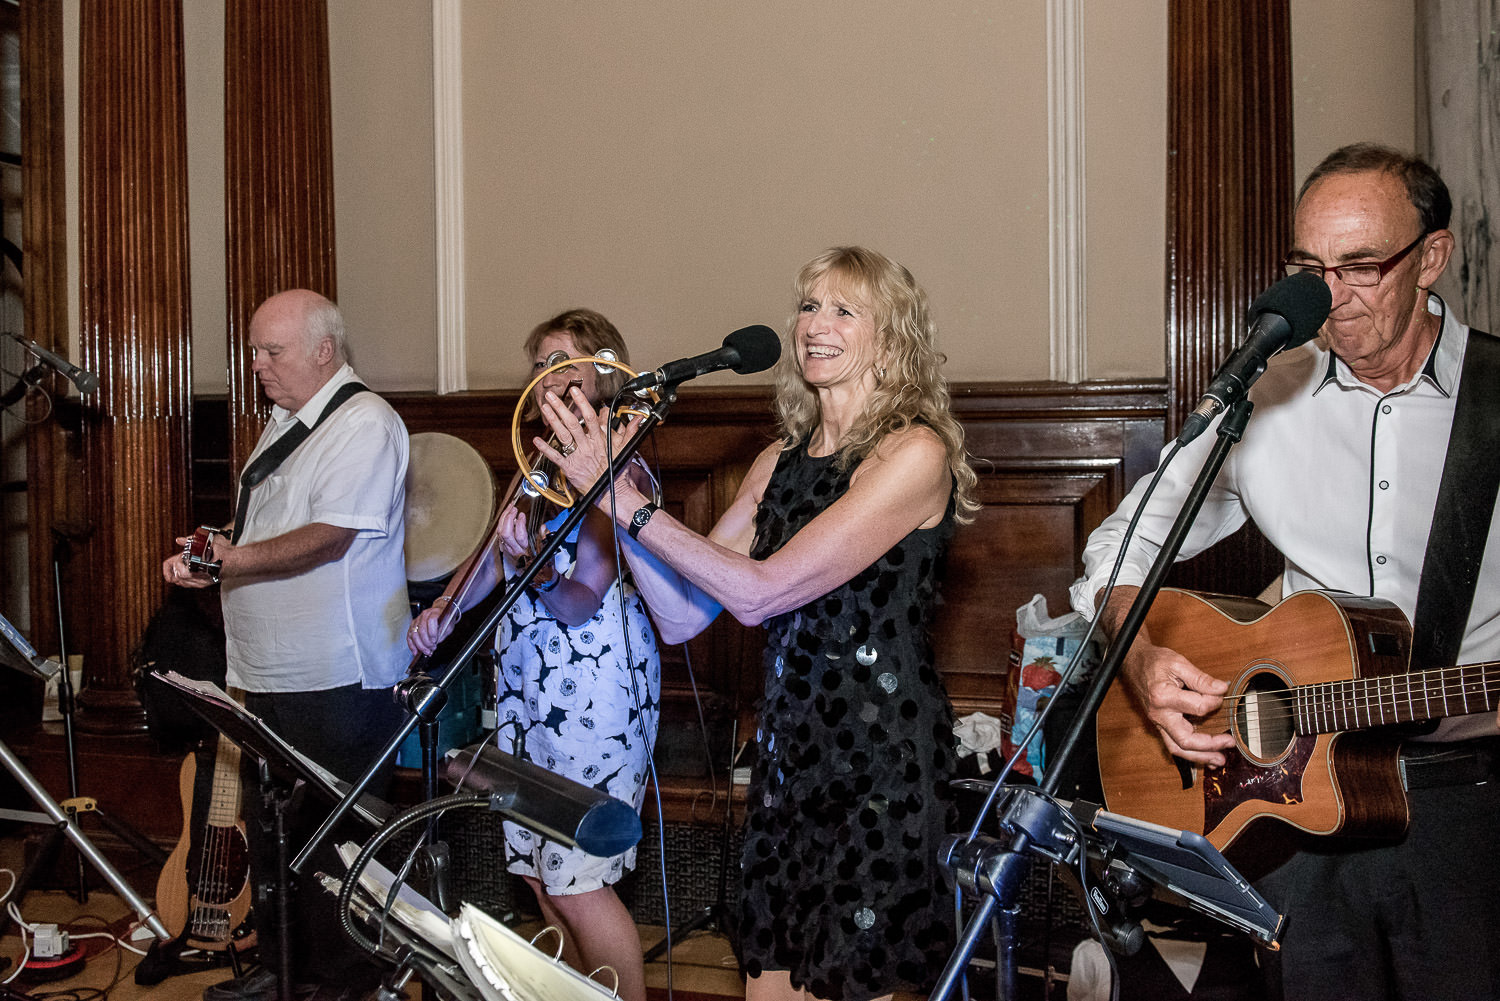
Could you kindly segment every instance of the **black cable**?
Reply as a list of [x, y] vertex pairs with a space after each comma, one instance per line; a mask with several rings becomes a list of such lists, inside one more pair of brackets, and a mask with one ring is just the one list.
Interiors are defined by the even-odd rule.
[[356, 886], [369, 861], [381, 847], [406, 827], [451, 809], [469, 807], [490, 807], [490, 795], [462, 794], [451, 794], [418, 804], [398, 814], [367, 841], [354, 861], [347, 868], [338, 898], [338, 907], [340, 924], [348, 938], [367, 953], [377, 956], [385, 956], [379, 943], [365, 936], [354, 923], [351, 905]]

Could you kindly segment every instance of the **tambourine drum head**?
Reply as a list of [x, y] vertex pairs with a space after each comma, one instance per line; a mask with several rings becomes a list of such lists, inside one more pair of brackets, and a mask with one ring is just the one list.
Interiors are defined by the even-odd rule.
[[492, 471], [482, 455], [469, 444], [450, 434], [424, 431], [410, 436], [410, 462], [406, 481], [405, 532], [405, 554], [408, 580], [415, 582], [435, 581], [450, 576], [486, 538], [495, 512], [495, 487]]

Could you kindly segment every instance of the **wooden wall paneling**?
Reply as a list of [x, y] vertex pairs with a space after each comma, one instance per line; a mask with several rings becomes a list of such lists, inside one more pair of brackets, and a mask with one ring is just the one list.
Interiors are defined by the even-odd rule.
[[75, 555], [87, 557], [91, 586], [76, 625], [81, 625], [86, 681], [80, 700], [79, 728], [99, 732], [138, 730], [145, 724], [130, 678], [130, 654], [166, 591], [159, 566], [172, 538], [188, 527], [189, 410], [191, 389], [185, 101], [180, 0], [123, 0], [81, 5], [80, 42], [80, 285], [83, 364], [100, 375], [100, 388], [85, 400], [84, 415], [92, 533]]
[[333, 176], [327, 13], [325, 0], [228, 0], [225, 5], [226, 89], [225, 98], [228, 354], [230, 412], [231, 472], [235, 475], [252, 450], [270, 412], [252, 375], [248, 328], [254, 309], [271, 294], [293, 288], [308, 288], [336, 300]]
[[1082, 571], [1082, 552], [1089, 533], [1113, 510], [1133, 482], [1154, 467], [1162, 433], [1161, 392], [1148, 384], [1094, 385], [1076, 389], [1043, 382], [986, 393], [973, 389], [955, 398], [978, 477], [982, 509], [975, 521], [957, 531], [943, 584], [944, 605], [933, 630], [938, 660], [957, 711], [999, 714], [1018, 607], [1042, 594], [1053, 617], [1068, 612], [1068, 587]]

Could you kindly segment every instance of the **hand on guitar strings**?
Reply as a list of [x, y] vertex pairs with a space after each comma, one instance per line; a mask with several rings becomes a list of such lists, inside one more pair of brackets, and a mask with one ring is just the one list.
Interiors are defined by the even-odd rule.
[[1210, 716], [1222, 706], [1227, 684], [1204, 673], [1176, 651], [1152, 645], [1139, 636], [1121, 668], [1139, 703], [1146, 707], [1146, 715], [1156, 727], [1164, 743], [1173, 755], [1197, 764], [1219, 767], [1226, 763], [1222, 751], [1234, 745], [1233, 736], [1226, 732], [1208, 733], [1196, 729], [1193, 719]]

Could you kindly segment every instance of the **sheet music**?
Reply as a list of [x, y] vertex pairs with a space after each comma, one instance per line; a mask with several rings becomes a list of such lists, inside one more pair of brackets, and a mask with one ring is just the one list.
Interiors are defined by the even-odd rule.
[[[391, 908], [391, 915], [424, 940], [456, 959], [449, 918], [424, 896], [404, 884], [398, 890], [396, 899]], [[395, 877], [378, 859], [371, 858], [367, 863], [360, 876], [360, 885], [372, 895], [378, 908], [383, 906]], [[356, 859], [361, 849], [351, 841], [338, 846], [338, 853], [347, 868]]]

